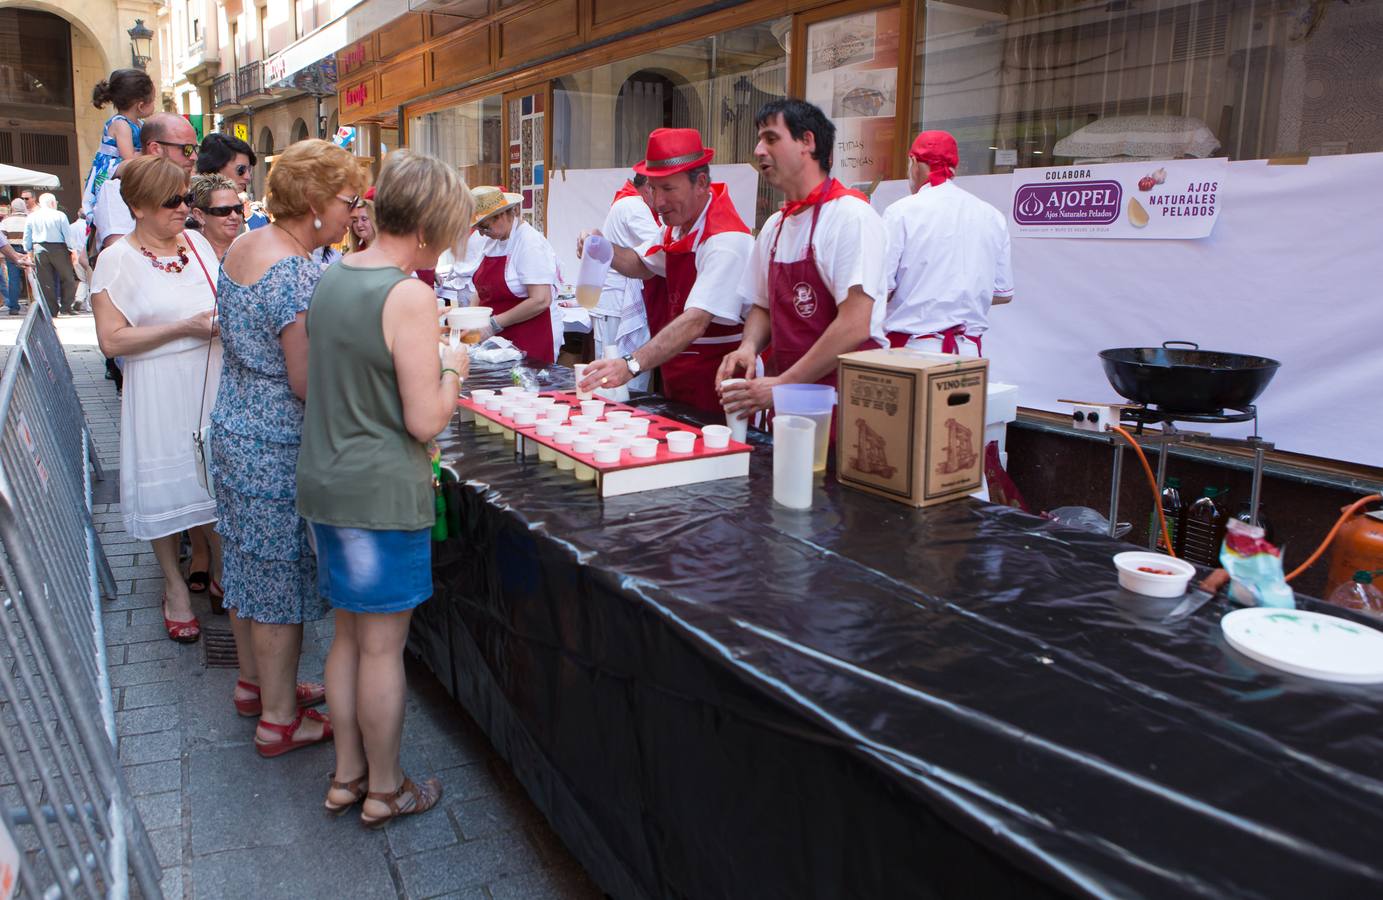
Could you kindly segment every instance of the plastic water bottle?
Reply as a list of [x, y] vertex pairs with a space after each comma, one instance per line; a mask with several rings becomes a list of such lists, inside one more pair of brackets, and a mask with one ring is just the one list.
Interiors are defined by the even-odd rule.
[[1326, 600], [1332, 604], [1378, 616], [1383, 617], [1383, 593], [1373, 582], [1374, 573], [1362, 570], [1356, 572], [1352, 580], [1337, 587]]

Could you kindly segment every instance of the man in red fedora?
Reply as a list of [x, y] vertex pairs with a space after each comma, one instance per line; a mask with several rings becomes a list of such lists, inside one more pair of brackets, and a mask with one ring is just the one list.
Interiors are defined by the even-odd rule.
[[[788, 202], [761, 228], [740, 290], [741, 300], [752, 305], [746, 319], [743, 344], [723, 360], [716, 383], [741, 375], [749, 380], [724, 388], [725, 410], [749, 414], [772, 407], [772, 389], [776, 384], [835, 384], [839, 354], [884, 346], [883, 323], [887, 282], [885, 268], [887, 240], [882, 221], [862, 193], [848, 188], [829, 175], [836, 128], [819, 108], [802, 100], [788, 99], [768, 102], [756, 116], [759, 139], [754, 155], [765, 180], [783, 192]], [[755, 360], [771, 344], [766, 376], [755, 377]]]
[[987, 330], [990, 305], [1011, 302], [1014, 289], [1010, 256], [1010, 242], [1004, 214], [952, 182], [959, 157], [955, 138], [945, 131], [921, 131], [910, 149], [909, 178], [913, 194], [891, 204], [883, 215], [889, 238], [888, 274], [890, 294], [884, 325], [890, 345], [973, 357], [982, 355], [982, 334]]
[[634, 165], [634, 172], [649, 177], [654, 207], [664, 224], [659, 238], [644, 248], [615, 247], [613, 267], [624, 276], [646, 280], [644, 299], [652, 339], [621, 359], [600, 360], [587, 367], [581, 390], [620, 386], [642, 372], [661, 366], [664, 395], [712, 415], [721, 412], [715, 378], [722, 357], [740, 343], [743, 319], [737, 289], [754, 242], [750, 232], [735, 210], [724, 183], [711, 183], [709, 166], [715, 151], [703, 146], [700, 134], [694, 129], [657, 128], [649, 136], [645, 160]]

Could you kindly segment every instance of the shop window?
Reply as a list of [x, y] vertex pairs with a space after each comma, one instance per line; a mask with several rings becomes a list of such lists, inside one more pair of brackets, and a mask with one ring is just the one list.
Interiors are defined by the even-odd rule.
[[1093, 4], [1079, 0], [924, 0], [920, 5], [913, 120], [923, 128], [950, 130], [959, 141], [962, 174], [1005, 172], [1016, 166], [1059, 165], [1082, 161], [1117, 161], [1222, 156], [1236, 159], [1383, 151], [1383, 120], [1360, 111], [1377, 108], [1377, 60], [1383, 51], [1383, 4], [1330, 2], [1266, 3], [1247, 0], [1166, 0]]
[[507, 190], [522, 196], [521, 214], [540, 231], [546, 231], [544, 194], [546, 163], [546, 103], [547, 91], [544, 87], [533, 93], [524, 93], [507, 96], [508, 110], [507, 122], [508, 158]]
[[410, 118], [408, 135], [410, 147], [443, 160], [456, 168], [469, 186], [506, 184], [502, 158], [501, 98], [496, 95]]
[[894, 172], [893, 161], [897, 135], [900, 11], [896, 6], [845, 15], [806, 25], [805, 98], [824, 110], [837, 127], [831, 174], [841, 181], [855, 188], [870, 192], [879, 181], [901, 176]]
[[[787, 95], [788, 76], [786, 47], [790, 20], [784, 19], [746, 27], [565, 76], [553, 82], [552, 165], [555, 169], [626, 168], [644, 157], [648, 132], [657, 127], [686, 127], [698, 129], [705, 143], [716, 150], [715, 163], [752, 163], [757, 137], [753, 119], [760, 105]], [[761, 181], [756, 224], [761, 224], [781, 200]]]

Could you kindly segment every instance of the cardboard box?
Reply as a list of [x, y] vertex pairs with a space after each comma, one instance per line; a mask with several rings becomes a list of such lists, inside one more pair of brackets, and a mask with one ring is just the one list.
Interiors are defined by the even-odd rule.
[[899, 349], [850, 352], [839, 357], [839, 402], [837, 420], [837, 477], [841, 484], [921, 508], [965, 497], [982, 486], [988, 360]]

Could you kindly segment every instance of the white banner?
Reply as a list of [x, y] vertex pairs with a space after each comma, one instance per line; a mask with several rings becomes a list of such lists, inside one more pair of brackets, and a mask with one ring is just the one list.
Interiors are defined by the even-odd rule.
[[[1375, 300], [1382, 229], [1378, 223], [1377, 186], [1383, 182], [1383, 152], [1311, 158], [1307, 165], [1269, 165], [1263, 160], [1229, 163], [1235, 195], [1211, 239], [1156, 242], [1068, 240], [1012, 242], [1016, 300], [992, 310], [983, 348], [991, 361], [991, 379], [1018, 385], [1021, 406], [1069, 413], [1058, 397], [1118, 401], [1096, 354], [1106, 348], [1157, 346], [1167, 340], [1193, 340], [1206, 349], [1269, 356], [1283, 365], [1258, 401], [1263, 436], [1282, 450], [1383, 467], [1383, 419], [1375, 399], [1383, 378], [1383, 305]], [[956, 184], [1002, 211], [1012, 200], [1009, 175], [957, 177]], [[870, 197], [877, 210], [907, 193], [906, 182], [885, 182]], [[1225, 436], [1247, 435], [1250, 426], [1187, 426]]]
[[1013, 237], [1058, 238], [1191, 239], [1209, 237], [1218, 218], [1228, 170], [1227, 158], [1080, 165], [1016, 170], [1011, 175], [1011, 197], [1007, 212]]

